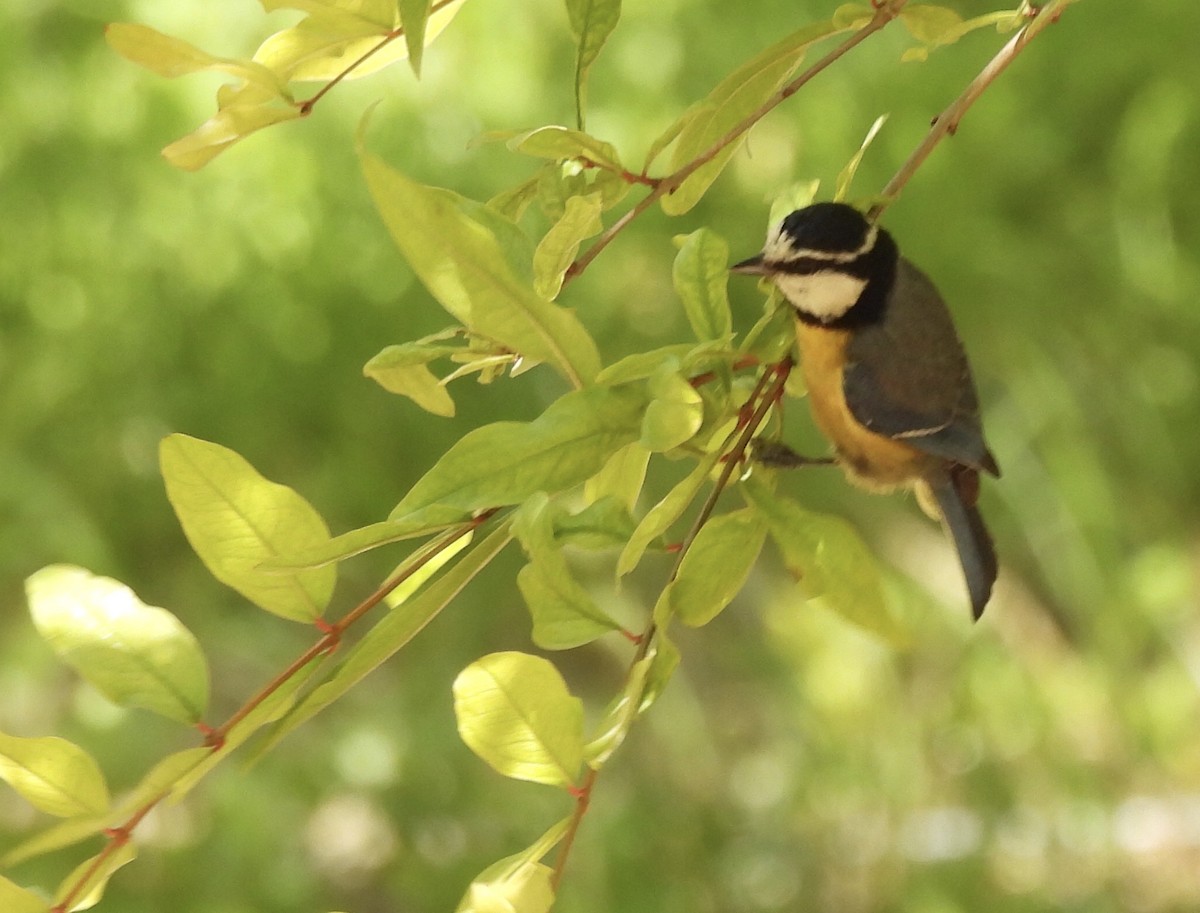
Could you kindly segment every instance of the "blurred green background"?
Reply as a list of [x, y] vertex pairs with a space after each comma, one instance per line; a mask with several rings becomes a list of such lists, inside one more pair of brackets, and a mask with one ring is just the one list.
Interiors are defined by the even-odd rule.
[[[905, 497], [870, 498], [830, 474], [797, 475], [784, 483], [804, 502], [851, 517], [894, 572], [891, 586], [914, 631], [914, 647], [896, 653], [800, 598], [772, 559], [717, 623], [682, 637], [684, 667], [600, 781], [557, 908], [563, 911], [1193, 911], [1200, 908], [1200, 632], [1196, 583], [1200, 516], [1200, 191], [1200, 60], [1185, 43], [1200, 30], [1200, 6], [1183, 0], [1131, 5], [1090, 1], [1071, 7], [989, 91], [886, 215], [908, 255], [938, 279], [971, 353], [1002, 481], [987, 484], [983, 502], [1003, 560], [999, 590], [982, 623], [970, 627], [957, 568], [940, 534]], [[309, 120], [255, 135], [194, 176], [170, 170], [157, 151], [210, 115], [216, 78], [163, 81], [117, 58], [102, 42], [105, 21], [142, 21], [219, 54], [244, 55], [292, 19], [245, 0], [6, 0], [0, 11], [0, 666], [0, 731], [67, 736], [94, 751], [118, 792], [194, 734], [108, 704], [58, 664], [30, 628], [21, 581], [45, 563], [73, 562], [126, 582], [147, 602], [171, 608], [200, 638], [214, 667], [214, 723], [309, 643], [311, 634], [254, 610], [209, 577], [186, 546], [156, 475], [157, 441], [174, 430], [220, 442], [310, 498], [337, 532], [380, 519], [448, 444], [483, 421], [531, 418], [562, 390], [545, 369], [483, 388], [459, 381], [455, 419], [435, 419], [361, 378], [361, 364], [381, 348], [449, 324], [394, 251], [368, 199], [353, 151], [353, 129], [375, 100], [370, 146], [408, 174], [483, 200], [533, 173], [535, 163], [473, 141], [482, 131], [572, 122], [571, 44], [561, 3], [472, 0], [427, 54], [421, 83], [403, 66], [335, 91]], [[495, 776], [456, 739], [449, 683], [484, 651], [531, 648], [510, 553], [395, 661], [249, 771], [231, 763], [181, 805], [160, 809], [139, 831], [141, 858], [114, 877], [103, 908], [127, 912], [447, 911], [480, 868], [526, 845], [568, 809], [561, 794]], [[619, 239], [563, 297], [599, 337], [606, 360], [688, 337], [670, 282], [671, 235], [708, 224], [742, 257], [759, 249], [769, 199], [797, 179], [832, 181], [877, 114], [891, 117], [860, 169], [855, 192], [874, 193], [1003, 39], [982, 31], [918, 64], [897, 62], [908, 41], [897, 23], [767, 118], [699, 209], [675, 221], [652, 211]], [[634, 160], [677, 113], [759, 49], [834, 7], [823, 0], [626, 0], [623, 20], [593, 71], [589, 128]], [[595, 713], [619, 683], [629, 648], [616, 641], [555, 658]], [[346, 564], [335, 606], [353, 605], [398, 557], [376, 554]], [[0, 788], [0, 850], [45, 825], [9, 790]], [[93, 846], [6, 873], [48, 890]], [[625, 612], [647, 602], [667, 565], [621, 592]], [[750, 321], [760, 306], [752, 282], [733, 282], [734, 304]], [[789, 437], [815, 446], [802, 405], [791, 407]]]

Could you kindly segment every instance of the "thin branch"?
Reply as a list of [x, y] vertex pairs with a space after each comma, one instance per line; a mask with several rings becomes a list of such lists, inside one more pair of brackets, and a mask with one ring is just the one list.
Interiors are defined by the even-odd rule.
[[973, 104], [1029, 43], [1038, 34], [1049, 24], [1056, 22], [1065, 6], [1075, 0], [1055, 0], [1039, 10], [1033, 20], [1021, 28], [972, 81], [961, 94], [935, 119], [929, 132], [880, 193], [882, 200], [869, 210], [868, 218], [874, 221], [899, 194], [937, 145], [947, 136], [955, 133], [962, 119]]
[[[732, 433], [726, 441], [737, 439], [723, 455], [724, 462], [722, 470], [681, 545], [667, 580], [667, 586], [676, 579], [685, 557], [703, 526], [711, 516], [720, 495], [726, 488], [736, 468], [740, 465], [748, 445], [769, 411], [782, 395], [785, 383], [792, 367], [792, 360], [788, 358], [764, 371], [742, 410], [754, 409], [743, 425]], [[559, 849], [551, 880], [552, 887], [557, 890], [572, 849], [576, 835], [589, 806], [592, 791], [600, 769], [589, 767], [582, 785], [576, 792], [576, 805]], [[630, 666], [630, 676], [636, 667], [648, 654], [659, 628], [652, 617], [638, 642], [637, 650]], [[632, 699], [640, 702], [640, 696]]]
[[674, 191], [690, 176], [739, 139], [771, 111], [868, 37], [883, 28], [901, 12], [908, 0], [892, 0], [878, 4], [873, 19], [794, 79], [781, 88], [757, 109], [745, 117], [706, 150], [669, 175], [659, 180], [648, 195], [604, 232], [597, 239], [569, 268], [564, 278], [564, 284], [584, 271], [587, 267], [630, 222], [664, 196]]

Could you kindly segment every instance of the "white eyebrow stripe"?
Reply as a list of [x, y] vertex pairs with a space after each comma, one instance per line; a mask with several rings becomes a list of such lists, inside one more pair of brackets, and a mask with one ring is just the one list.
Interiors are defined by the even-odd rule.
[[872, 249], [877, 238], [879, 228], [875, 225], [871, 225], [864, 238], [863, 242], [857, 250], [846, 252], [835, 252], [807, 249], [789, 249], [788, 256], [780, 262], [805, 259], [834, 263], [846, 263], [851, 262]]

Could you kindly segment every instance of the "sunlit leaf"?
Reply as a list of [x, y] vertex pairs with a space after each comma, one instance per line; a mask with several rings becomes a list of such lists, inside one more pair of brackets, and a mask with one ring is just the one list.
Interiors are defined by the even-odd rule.
[[630, 729], [640, 712], [641, 700], [654, 658], [651, 653], [635, 662], [626, 675], [623, 688], [606, 710], [594, 735], [584, 747], [584, 755], [590, 767], [598, 770], [602, 768], [624, 741]]
[[412, 182], [376, 157], [363, 152], [362, 163], [373, 198], [393, 238], [425, 286], [451, 314], [474, 331], [496, 341], [527, 358], [551, 363], [576, 387], [589, 383], [599, 370], [599, 356], [594, 342], [572, 312], [546, 301], [513, 272], [494, 231], [481, 219], [502, 220], [496, 211], [439, 188], [429, 187]]
[[175, 433], [161, 441], [160, 462], [169, 499], [194, 550], [215, 577], [267, 611], [291, 620], [310, 621], [320, 616], [332, 595], [337, 570], [331, 566], [286, 573], [266, 573], [259, 567], [265, 560], [329, 543], [329, 531], [323, 519], [306, 500], [290, 488], [264, 479], [243, 457], [223, 446]]
[[513, 651], [487, 655], [461, 671], [454, 684], [455, 713], [460, 734], [467, 746], [502, 775], [549, 785], [573, 786], [582, 761], [582, 703], [571, 695], [556, 668], [545, 659]]
[[61, 821], [22, 841], [0, 856], [0, 868], [6, 869], [33, 858], [51, 853], [76, 844], [102, 833], [104, 829], [121, 820], [112, 810], [104, 814], [73, 817]]
[[106, 853], [95, 856], [78, 865], [63, 881], [55, 892], [55, 904], [62, 907], [67, 911], [77, 911], [89, 909], [99, 903], [109, 880], [116, 871], [137, 857], [136, 845], [130, 841], [112, 847]]
[[529, 423], [499, 422], [476, 429], [463, 436], [414, 486], [390, 515], [397, 520], [433, 505], [467, 511], [518, 503], [537, 491], [556, 492], [582, 482], [601, 468], [612, 453], [637, 438], [645, 402], [641, 391], [629, 388], [592, 387], [559, 397], [540, 417]]
[[171, 165], [186, 171], [196, 171], [238, 141], [259, 130], [278, 123], [299, 118], [301, 114], [298, 108], [273, 104], [258, 105], [233, 105], [223, 108], [193, 132], [163, 148], [162, 154]]
[[[667, 132], [678, 131], [671, 163], [672, 172], [678, 170], [709, 150], [736, 125], [761, 106], [798, 68], [808, 47], [819, 40], [842, 31], [830, 22], [818, 22], [800, 29], [769, 48], [730, 74], [704, 99], [681, 116], [682, 128], [673, 125]], [[694, 172], [672, 193], [661, 198], [661, 206], [666, 213], [676, 215], [686, 212], [696, 204], [745, 140], [745, 134], [728, 144]]]
[[0, 733], [0, 777], [31, 804], [43, 812], [60, 817], [102, 813], [108, 808], [109, 794], [102, 772], [92, 757], [83, 749], [67, 740], [56, 737], [23, 738]]
[[705, 227], [675, 240], [680, 251], [674, 261], [672, 275], [675, 289], [684, 305], [685, 313], [696, 337], [702, 341], [725, 339], [732, 333], [732, 319], [727, 292], [729, 248], [723, 238]]
[[17, 885], [3, 876], [0, 876], [0, 909], [8, 913], [50, 913], [50, 903], [41, 899], [38, 895]]
[[566, 271], [574, 260], [582, 241], [598, 233], [603, 228], [600, 216], [602, 206], [599, 193], [580, 197], [573, 197], [566, 201], [565, 213], [550, 229], [536, 248], [533, 259], [534, 287], [537, 294], [547, 299], [554, 299], [560, 291]]
[[283, 82], [271, 69], [256, 62], [217, 57], [201, 50], [181, 40], [163, 34], [145, 25], [132, 23], [110, 23], [105, 29], [106, 42], [121, 56], [164, 77], [173, 78], [192, 73], [208, 70], [223, 72], [256, 84], [268, 91], [273, 97], [288, 98]]
[[563, 838], [571, 819], [563, 818], [526, 850], [493, 863], [476, 877], [457, 908], [455, 913], [547, 913], [553, 901], [551, 870], [538, 862]]
[[119, 705], [145, 708], [172, 719], [193, 723], [201, 718], [208, 700], [208, 673], [206, 661], [195, 638], [168, 610], [143, 604], [128, 587], [110, 578], [98, 577], [81, 568], [59, 564], [42, 569], [27, 579], [25, 590], [35, 627], [57, 655], [106, 696]]
[[683, 559], [676, 577], [670, 585], [671, 608], [676, 616], [687, 625], [698, 626], [708, 623], [731, 602], [750, 574], [767, 533], [767, 524], [756, 511], [745, 509], [710, 519], [699, 531]]

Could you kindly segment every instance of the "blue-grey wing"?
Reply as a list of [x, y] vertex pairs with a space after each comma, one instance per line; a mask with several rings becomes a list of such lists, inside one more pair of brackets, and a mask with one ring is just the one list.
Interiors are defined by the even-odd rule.
[[978, 400], [965, 353], [944, 302], [928, 277], [901, 257], [881, 321], [855, 331], [848, 345], [843, 388], [849, 410], [861, 424], [888, 438], [901, 439], [920, 450], [952, 462], [999, 474], [983, 437]]

